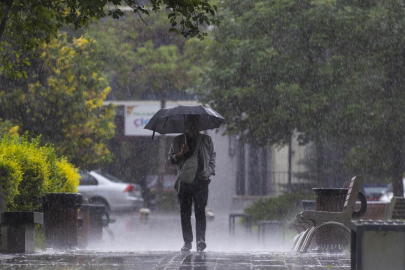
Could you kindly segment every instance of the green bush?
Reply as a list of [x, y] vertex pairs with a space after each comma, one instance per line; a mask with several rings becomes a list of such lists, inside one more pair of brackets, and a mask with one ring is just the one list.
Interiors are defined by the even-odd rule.
[[53, 147], [49, 145], [44, 146], [40, 146], [40, 138], [30, 139], [27, 134], [20, 137], [5, 134], [0, 139], [0, 175], [2, 182], [8, 211], [40, 211], [42, 204], [42, 198], [46, 193], [53, 192], [77, 192], [77, 188], [80, 176], [75, 168], [63, 158], [58, 158]]
[[301, 201], [315, 199], [315, 195], [301, 192], [297, 193], [285, 193], [276, 198], [272, 198], [260, 199], [244, 210], [245, 213], [252, 215], [253, 222], [256, 223], [261, 220], [270, 220], [289, 221], [293, 219], [296, 214], [302, 211]]
[[19, 194], [18, 187], [22, 179], [23, 172], [19, 163], [13, 160], [5, 159], [4, 155], [0, 155], [0, 179], [2, 184], [4, 197], [7, 205], [11, 208], [14, 208], [14, 198]]
[[[174, 189], [172, 190], [163, 190], [161, 196], [162, 194], [160, 205], [157, 205], [156, 206], [158, 209], [164, 212], [171, 212], [179, 210], [177, 201], [178, 196], [176, 191]], [[157, 198], [157, 191], [152, 189], [151, 193], [151, 197], [155, 199]], [[159, 204], [160, 203], [156, 201], [157, 204]]]

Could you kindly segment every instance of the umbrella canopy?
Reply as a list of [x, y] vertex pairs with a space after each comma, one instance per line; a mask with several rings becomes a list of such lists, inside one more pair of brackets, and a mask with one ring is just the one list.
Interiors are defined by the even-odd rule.
[[184, 106], [180, 105], [172, 108], [167, 108], [161, 109], [150, 119], [148, 123], [144, 128], [161, 134], [176, 133], [185, 133], [186, 131], [185, 120], [188, 115], [199, 115], [200, 119], [199, 124], [200, 131], [217, 128], [222, 124], [225, 119], [218, 113], [211, 108], [207, 108], [201, 105], [193, 106]]

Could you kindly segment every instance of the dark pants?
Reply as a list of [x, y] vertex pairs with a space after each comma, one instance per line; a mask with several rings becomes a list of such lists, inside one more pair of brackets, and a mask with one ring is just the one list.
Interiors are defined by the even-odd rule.
[[207, 204], [208, 196], [208, 187], [209, 181], [201, 180], [206, 181], [198, 184], [188, 184], [182, 183], [179, 194], [178, 194], [180, 203], [181, 223], [184, 242], [189, 242], [190, 244], [193, 240], [193, 235], [191, 221], [192, 204], [194, 201], [194, 209], [196, 221], [196, 236], [197, 244], [200, 240], [205, 242], [206, 222], [205, 209]]

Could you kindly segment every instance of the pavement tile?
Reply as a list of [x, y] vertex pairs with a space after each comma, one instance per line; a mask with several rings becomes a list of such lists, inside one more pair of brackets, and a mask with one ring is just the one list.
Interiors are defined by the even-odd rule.
[[170, 252], [103, 252], [78, 251], [74, 252], [42, 254], [12, 255], [6, 255], [0, 254], [0, 270], [24, 269], [45, 270], [123, 270], [129, 269], [144, 270], [197, 270], [228, 270], [232, 269], [251, 270], [260, 270], [264, 269], [275, 270], [311, 270], [350, 269], [350, 263], [349, 254], [311, 254], [247, 252], [230, 253], [216, 252], [210, 252], [199, 254], [192, 252], [188, 253]]
[[252, 263], [254, 266], [266, 265], [271, 266], [285, 266], [285, 261], [275, 260], [256, 260], [252, 261]]

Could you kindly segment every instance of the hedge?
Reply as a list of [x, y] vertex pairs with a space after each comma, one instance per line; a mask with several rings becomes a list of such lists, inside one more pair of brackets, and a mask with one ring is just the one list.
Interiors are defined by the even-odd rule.
[[0, 137], [0, 179], [3, 187], [3, 191], [8, 211], [41, 211], [42, 203], [42, 197], [46, 194], [52, 192], [77, 192], [80, 176], [76, 168], [72, 165], [64, 158], [58, 157], [53, 147], [50, 145], [40, 146], [40, 138], [29, 139], [28, 134], [21, 136], [12, 136], [7, 134]]
[[296, 214], [297, 214], [303, 210], [301, 203], [302, 200], [310, 200], [315, 199], [315, 195], [301, 192], [295, 193], [285, 193], [275, 198], [270, 198], [260, 199], [244, 210], [245, 213], [252, 215], [252, 219], [254, 223], [256, 223], [261, 220], [271, 220], [288, 221], [293, 220]]

